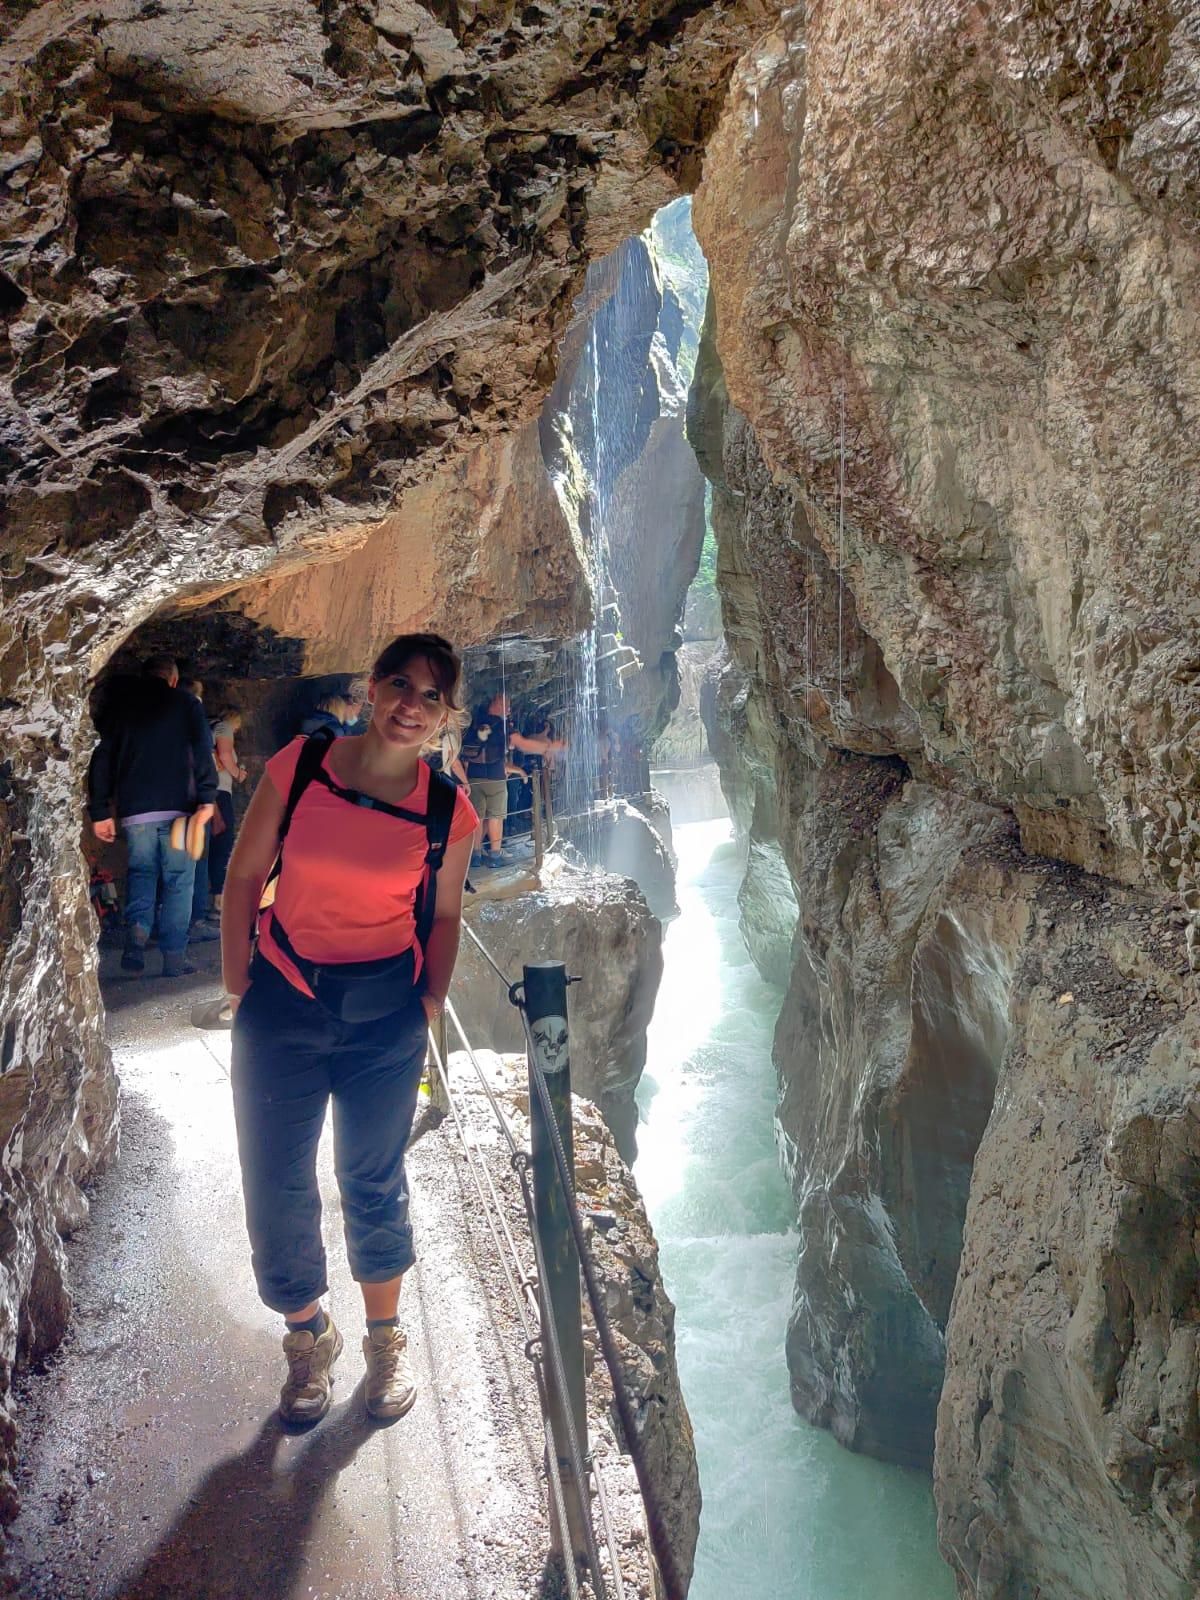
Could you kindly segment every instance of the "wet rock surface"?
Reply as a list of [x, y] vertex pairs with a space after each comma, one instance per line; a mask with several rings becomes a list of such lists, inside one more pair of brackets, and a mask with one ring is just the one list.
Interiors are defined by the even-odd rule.
[[661, 922], [677, 913], [674, 866], [670, 852], [670, 814], [661, 796], [648, 796], [640, 800], [617, 799], [606, 803], [584, 818], [568, 818], [559, 824], [564, 836], [587, 861], [609, 873], [634, 881], [644, 896], [650, 911]]
[[[1191, 360], [1198, 310], [1194, 230], [1196, 133], [1189, 121], [1166, 148], [1179, 80], [1194, 68], [1192, 27], [1164, 8], [1127, 22], [1085, 2], [1051, 14], [1034, 2], [1006, 7], [913, 3], [791, 11], [741, 64], [696, 200], [696, 227], [710, 263], [725, 383], [772, 469], [803, 481], [809, 523], [849, 593], [835, 654], [845, 692], [831, 711], [839, 745], [854, 744], [869, 676], [855, 668], [851, 605], [896, 681], [923, 754], [954, 785], [1016, 809], [1026, 846], [1106, 874], [1185, 891], [1195, 886], [1195, 627], [1191, 604], [1199, 576], [1186, 538], [1200, 483], [1190, 418], [1198, 395]], [[1071, 83], [1057, 73], [1069, 40], [1078, 44]]]
[[1195, 1118], [1195, 697], [1190, 675], [1197, 580], [1187, 532], [1199, 482], [1192, 435], [1166, 420], [1195, 410], [1194, 128], [1174, 108], [1196, 56], [1192, 24], [1162, 10], [1128, 21], [1092, 7], [918, 5], [792, 9], [741, 63], [695, 206], [713, 294], [688, 431], [711, 482], [728, 658], [711, 669], [701, 703], [737, 826], [752, 848], [781, 850], [801, 908], [790, 987], [776, 1039], [783, 1127], [803, 1239], [788, 1350], [796, 1404], [857, 1449], [922, 1462], [934, 1451], [942, 1544], [964, 1597], [1176, 1600], [1196, 1587], [1192, 1343], [1197, 1164], [1188, 1129]]
[[[646, 1033], [662, 973], [661, 926], [633, 881], [593, 869], [580, 869], [549, 856], [540, 886], [503, 899], [490, 897], [468, 904], [465, 918], [510, 981], [520, 983], [523, 963], [560, 959], [579, 980], [568, 992], [573, 1087], [599, 1107], [625, 1159], [633, 1158], [637, 1117], [634, 1094], [646, 1060]], [[468, 938], [463, 938], [452, 996], [469, 1038], [484, 1040], [499, 1051], [524, 1049], [524, 1031], [505, 987]]]

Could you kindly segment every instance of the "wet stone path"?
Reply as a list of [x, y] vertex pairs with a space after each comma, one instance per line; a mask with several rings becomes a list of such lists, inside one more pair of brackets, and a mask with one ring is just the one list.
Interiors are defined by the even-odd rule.
[[91, 1219], [70, 1246], [75, 1312], [70, 1339], [45, 1373], [24, 1379], [20, 1399], [22, 1511], [10, 1533], [6, 1592], [31, 1600], [416, 1600], [530, 1600], [559, 1588], [543, 1576], [546, 1543], [537, 1399], [450, 1125], [420, 1138], [409, 1156], [420, 1262], [406, 1283], [401, 1307], [420, 1389], [414, 1410], [388, 1427], [369, 1422], [362, 1403], [361, 1304], [346, 1269], [327, 1135], [320, 1155], [334, 1315], [345, 1337], [333, 1408], [321, 1424], [304, 1434], [284, 1431], [273, 1412], [282, 1370], [279, 1320], [261, 1306], [254, 1292], [244, 1234], [228, 1079], [229, 1036], [192, 1030], [188, 1012], [214, 985], [203, 974], [188, 985], [147, 978], [110, 991], [110, 1035], [123, 1086], [122, 1157], [94, 1194]]

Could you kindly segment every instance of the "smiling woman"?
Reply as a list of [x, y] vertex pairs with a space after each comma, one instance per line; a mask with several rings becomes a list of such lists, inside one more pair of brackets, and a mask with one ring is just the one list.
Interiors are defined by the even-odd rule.
[[[221, 921], [224, 981], [235, 1006], [232, 1079], [248, 1228], [260, 1297], [286, 1318], [287, 1373], [278, 1408], [286, 1423], [312, 1423], [326, 1413], [342, 1337], [319, 1303], [327, 1284], [315, 1166], [318, 1141], [330, 1098], [335, 1108], [335, 1162], [352, 1274], [362, 1289], [366, 1318], [366, 1409], [379, 1419], [401, 1416], [416, 1398], [405, 1336], [396, 1323], [401, 1279], [414, 1260], [404, 1159], [425, 1051], [427, 1025], [442, 1009], [457, 955], [463, 888], [477, 817], [465, 793], [421, 760], [422, 750], [458, 735], [460, 662], [451, 645], [436, 634], [410, 634], [396, 639], [376, 660], [366, 689], [371, 718], [365, 734], [336, 739], [324, 731], [294, 741], [272, 758], [247, 813], [229, 870]], [[263, 892], [275, 875], [273, 903], [262, 909]]]

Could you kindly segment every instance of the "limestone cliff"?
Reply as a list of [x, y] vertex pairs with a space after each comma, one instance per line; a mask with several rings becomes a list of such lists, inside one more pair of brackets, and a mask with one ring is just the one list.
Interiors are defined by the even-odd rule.
[[916, 0], [853, 7], [835, 1], [787, 11], [740, 64], [694, 209], [712, 275], [710, 353], [701, 357], [689, 429], [714, 488], [720, 589], [733, 664], [709, 695], [710, 734], [744, 830], [781, 844], [801, 909], [794, 968], [776, 1042], [783, 1128], [803, 1238], [788, 1349], [797, 1406], [857, 1447], [912, 1462], [935, 1456], [941, 1535], [964, 1597], [1177, 1600], [1196, 1591], [1195, 1258], [1199, 1007], [1194, 988], [1197, 832], [1197, 505], [1197, 125], [1187, 112], [1200, 44], [1191, 10]]
[[[0, 859], [4, 864], [0, 1132], [4, 1225], [0, 1249], [0, 1397], [19, 1346], [37, 1353], [60, 1334], [67, 1304], [58, 1234], [84, 1206], [80, 1183], [106, 1159], [115, 1137], [115, 1088], [103, 1046], [78, 823], [82, 774], [91, 741], [87, 682], [132, 629], [163, 608], [214, 599], [280, 565], [296, 567], [361, 546], [438, 467], [471, 476], [450, 460], [533, 417], [551, 380], [554, 350], [591, 257], [612, 249], [693, 176], [744, 32], [767, 14], [760, 0], [716, 8], [651, 0], [513, 8], [503, 0], [439, 5], [372, 0], [315, 7], [291, 1], [35, 2], [9, 8], [0, 27], [0, 407], [0, 583], [0, 734], [4, 748]], [[576, 603], [570, 575], [555, 557], [543, 600], [522, 590], [513, 598], [462, 597], [464, 624], [486, 633], [517, 615]], [[426, 604], [475, 561], [486, 584], [488, 557], [458, 549], [421, 572], [404, 621], [436, 621]], [[11, 1513], [12, 1420], [5, 1399], [0, 1442], [0, 1514]], [[266, 643], [290, 601], [262, 598]]]

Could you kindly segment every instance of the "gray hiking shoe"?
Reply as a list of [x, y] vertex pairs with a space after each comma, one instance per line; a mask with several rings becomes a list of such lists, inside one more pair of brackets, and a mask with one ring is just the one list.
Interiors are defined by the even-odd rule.
[[189, 960], [185, 951], [163, 951], [162, 975], [167, 978], [173, 978], [192, 975], [197, 971], [195, 964]]
[[383, 1326], [371, 1329], [363, 1341], [363, 1350], [366, 1363], [365, 1402], [368, 1413], [377, 1419], [390, 1419], [405, 1415], [416, 1399], [416, 1386], [408, 1353], [406, 1336], [400, 1329]]
[[342, 1350], [342, 1337], [331, 1319], [327, 1315], [325, 1331], [317, 1339], [309, 1331], [290, 1331], [283, 1338], [283, 1349], [289, 1364], [288, 1377], [280, 1392], [279, 1415], [286, 1423], [307, 1424], [320, 1420], [329, 1409], [333, 1382], [332, 1369]]

